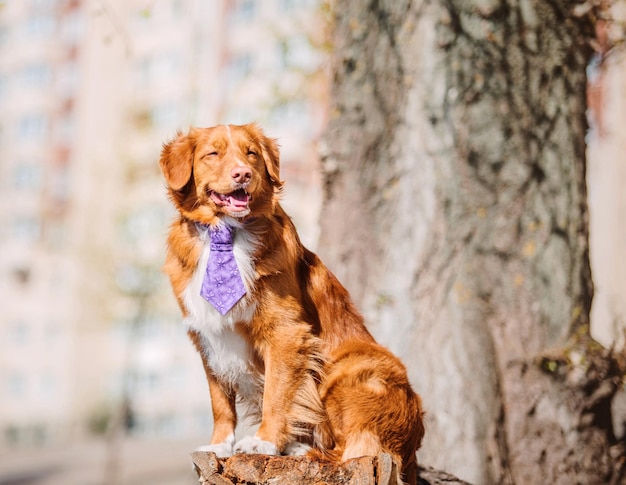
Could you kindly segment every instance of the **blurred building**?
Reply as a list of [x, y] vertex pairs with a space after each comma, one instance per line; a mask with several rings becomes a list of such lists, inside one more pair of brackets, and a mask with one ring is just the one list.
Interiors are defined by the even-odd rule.
[[160, 271], [168, 223], [172, 216], [157, 163], [162, 143], [190, 126], [257, 121], [282, 144], [282, 177], [287, 180], [285, 203], [308, 245], [315, 245], [320, 197], [315, 143], [325, 121], [326, 77], [323, 68], [324, 25], [318, 0], [0, 0], [0, 447], [65, 440], [90, 430], [102, 432], [116, 415], [133, 433], [174, 435], [207, 434], [211, 425], [209, 400], [200, 360], [186, 338], [168, 283]]
[[3, 441], [44, 440], [59, 427], [65, 426], [72, 411], [73, 376], [74, 363], [72, 355], [76, 344], [76, 320], [73, 314], [76, 303], [79, 274], [76, 260], [72, 257], [79, 248], [69, 236], [72, 219], [72, 205], [79, 201], [72, 199], [70, 178], [75, 156], [75, 148], [72, 138], [76, 124], [81, 63], [80, 56], [84, 15], [79, 5], [67, 3], [62, 10], [52, 2], [8, 2], [2, 5], [0, 31], [0, 109], [1, 115], [0, 172], [0, 294], [1, 304], [0, 349], [0, 414]]
[[587, 172], [590, 236], [590, 255], [592, 275], [594, 282], [594, 296], [591, 314], [591, 330], [593, 337], [606, 347], [614, 346], [622, 350], [626, 344], [626, 259], [622, 256], [626, 248], [626, 227], [623, 222], [626, 209], [626, 133], [626, 54], [623, 43], [626, 23], [626, 0], [616, 0], [611, 3], [610, 14], [596, 23], [596, 52], [588, 69], [588, 100], [591, 129], [587, 138], [588, 146], [588, 168]]

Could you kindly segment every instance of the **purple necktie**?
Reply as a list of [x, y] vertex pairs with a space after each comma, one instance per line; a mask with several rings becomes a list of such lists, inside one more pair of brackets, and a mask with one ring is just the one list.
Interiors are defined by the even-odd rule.
[[208, 229], [210, 237], [210, 253], [201, 289], [200, 295], [215, 307], [223, 316], [247, 293], [234, 257], [232, 238], [232, 229], [224, 224], [217, 227]]

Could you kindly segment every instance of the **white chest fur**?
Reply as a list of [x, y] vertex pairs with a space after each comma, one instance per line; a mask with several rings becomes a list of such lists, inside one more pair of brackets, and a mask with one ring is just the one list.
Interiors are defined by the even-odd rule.
[[224, 317], [207, 301], [200, 294], [201, 286], [203, 281], [210, 252], [210, 243], [207, 228], [198, 227], [200, 241], [203, 246], [201, 256], [193, 276], [184, 292], [184, 301], [188, 314], [185, 324], [202, 335], [202, 343], [209, 365], [217, 378], [231, 384], [245, 400], [260, 392], [258, 378], [253, 375], [250, 362], [251, 352], [244, 338], [234, 330], [236, 323], [250, 323], [256, 309], [256, 303], [249, 296], [254, 288], [255, 272], [253, 257], [256, 242], [253, 236], [238, 224], [233, 241], [234, 256], [245, 285], [247, 293]]

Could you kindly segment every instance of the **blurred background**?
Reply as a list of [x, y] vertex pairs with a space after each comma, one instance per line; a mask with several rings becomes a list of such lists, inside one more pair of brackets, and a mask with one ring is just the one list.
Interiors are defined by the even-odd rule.
[[[173, 216], [158, 166], [161, 144], [191, 126], [258, 121], [282, 146], [282, 177], [289, 181], [284, 201], [308, 246], [315, 246], [321, 192], [315, 143], [323, 129], [327, 103], [325, 6], [319, 0], [158, 0], [12, 0], [0, 2], [0, 222], [0, 483], [26, 483], [24, 476], [49, 469], [41, 450], [61, 450], [53, 465], [87, 470], [87, 475], [70, 480], [61, 469], [49, 470], [54, 483], [154, 482], [156, 476], [166, 483], [187, 483], [192, 470], [186, 454], [210, 437], [211, 417], [208, 390], [201, 364], [180, 323], [180, 314], [161, 269], [168, 225]], [[189, 443], [170, 446], [178, 454], [157, 459], [150, 451], [152, 476], [122, 478], [127, 468], [138, 474], [141, 465], [116, 467], [116, 461], [141, 448], [130, 444], [121, 451], [121, 434], [146, 443], [189, 439]], [[173, 464], [186, 479], [168, 482], [167, 467]]]
[[[283, 180], [287, 180], [284, 203], [308, 248], [316, 249], [322, 192], [317, 148], [329, 114], [329, 69], [331, 16], [324, 0], [0, 0], [0, 484], [111, 484], [124, 483], [181, 484], [195, 481], [187, 453], [210, 437], [211, 419], [208, 391], [199, 358], [187, 339], [169, 285], [161, 271], [168, 223], [173, 216], [157, 165], [162, 143], [192, 126], [256, 121], [281, 144]], [[600, 39], [599, 56], [589, 67], [589, 192], [592, 262], [596, 290], [592, 333], [604, 346], [623, 346], [626, 323], [626, 190], [626, 62], [620, 53], [604, 60]]]

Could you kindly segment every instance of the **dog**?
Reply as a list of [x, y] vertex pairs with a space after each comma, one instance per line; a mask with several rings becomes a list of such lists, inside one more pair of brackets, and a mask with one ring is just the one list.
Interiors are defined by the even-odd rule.
[[[375, 342], [346, 290], [315, 254], [302, 246], [294, 225], [279, 203], [283, 182], [279, 179], [279, 146], [255, 124], [193, 128], [164, 144], [159, 161], [169, 196], [179, 215], [170, 227], [164, 271], [168, 276], [192, 341], [201, 356], [209, 387], [214, 423], [210, 444], [200, 448], [226, 458], [234, 453], [301, 454], [338, 461], [385, 452], [391, 455], [399, 470], [398, 481], [417, 482], [416, 450], [420, 447], [424, 433], [423, 412], [419, 396], [411, 388], [404, 365], [393, 354]], [[260, 423], [255, 435], [235, 440], [238, 401]]]

